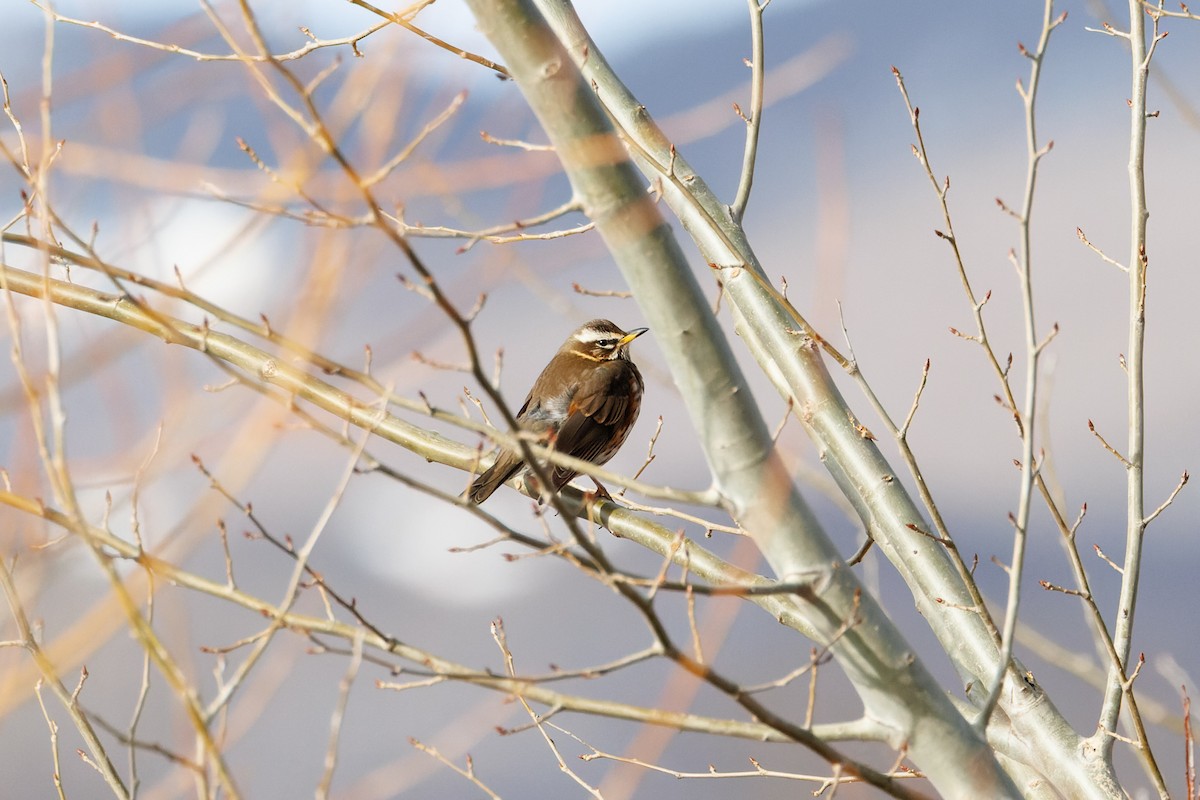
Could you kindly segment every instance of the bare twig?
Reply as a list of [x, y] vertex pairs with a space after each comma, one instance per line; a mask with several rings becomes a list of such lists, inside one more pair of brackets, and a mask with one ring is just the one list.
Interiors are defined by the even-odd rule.
[[58, 726], [50, 716], [46, 708], [42, 694], [42, 688], [44, 684], [44, 679], [39, 679], [35, 686], [35, 692], [42, 715], [48, 725], [53, 767], [53, 780], [59, 800], [66, 800], [66, 795], [63, 787], [58, 746]]
[[1104, 262], [1109, 264], [1124, 272], [1129, 273], [1129, 268], [1125, 265], [1120, 263], [1108, 256], [1097, 247], [1090, 242], [1081, 228], [1076, 228], [1076, 234], [1082, 243], [1100, 257]]
[[1144, 524], [1147, 526], [1172, 504], [1178, 495], [1187, 484], [1190, 476], [1188, 472], [1184, 471], [1179, 481], [1167, 498], [1152, 512], [1146, 518]]
[[1128, 469], [1132, 466], [1130, 461], [1123, 455], [1114, 448], [1096, 428], [1092, 420], [1088, 419], [1087, 423], [1089, 431], [1094, 435], [1104, 448], [1107, 451], [1121, 462], [1122, 466]]
[[467, 94], [464, 90], [457, 93], [446, 108], [427, 123], [415, 137], [391, 159], [382, 166], [374, 173], [363, 177], [364, 186], [372, 186], [385, 178], [400, 164], [409, 158], [426, 138], [455, 115], [465, 101]]
[[554, 146], [549, 144], [537, 144], [519, 140], [507, 139], [499, 139], [491, 135], [485, 131], [480, 131], [481, 140], [490, 144], [507, 147], [511, 147], [528, 152], [554, 152]]
[[453, 771], [467, 779], [485, 793], [492, 800], [502, 800], [500, 796], [489, 788], [475, 773], [473, 761], [469, 753], [466, 757], [466, 768], [460, 767], [439, 752], [437, 748], [423, 743], [414, 738], [410, 738], [409, 742], [414, 748], [438, 761]]
[[352, 655], [344, 675], [339, 685], [338, 699], [330, 719], [330, 734], [325, 756], [323, 773], [315, 793], [316, 797], [321, 800], [328, 797], [337, 761], [338, 749], [342, 725], [351, 688], [361, 666], [364, 637], [364, 631], [360, 630], [353, 639]]
[[[1148, 264], [1147, 247], [1147, 221], [1149, 216], [1145, 178], [1147, 107], [1147, 84], [1152, 56], [1163, 35], [1159, 33], [1159, 16], [1153, 15], [1147, 46], [1146, 14], [1141, 0], [1128, 0], [1130, 30], [1123, 36], [1130, 44], [1130, 131], [1128, 173], [1131, 216], [1130, 221], [1130, 255], [1128, 261], [1128, 342], [1126, 354], [1128, 437], [1126, 448], [1126, 544], [1119, 601], [1113, 637], [1116, 658], [1112, 664], [1098, 719], [1098, 730], [1112, 732], [1118, 721], [1123, 700], [1132, 699], [1131, 680], [1122, 680], [1122, 668], [1128, 670], [1141, 574], [1144, 537], [1147, 522], [1144, 493], [1145, 408], [1143, 402], [1145, 389], [1144, 360], [1146, 316], [1145, 309]], [[1150, 747], [1136, 707], [1129, 702], [1130, 715], [1139, 743], [1138, 754], [1161, 797], [1167, 797], [1169, 793]], [[1111, 758], [1114, 739], [1102, 735], [1096, 743], [1105, 759]]]
[[1185, 775], [1186, 797], [1191, 798], [1197, 796], [1197, 787], [1195, 762], [1194, 739], [1191, 721], [1191, 702], [1185, 685], [1181, 686], [1185, 745]]
[[743, 219], [753, 183], [763, 108], [765, 61], [763, 14], [771, 0], [747, 0], [749, 5], [752, 54], [747, 63], [751, 70], [750, 112], [747, 118], [735, 104], [735, 109], [746, 123], [746, 137], [741, 174], [735, 198], [730, 207], [730, 212], [734, 220], [739, 222]]
[[1019, 216], [1020, 245], [1017, 266], [1022, 298], [1026, 352], [1025, 393], [1021, 407], [1021, 474], [1018, 508], [1013, 520], [1014, 533], [1006, 610], [998, 661], [981, 704], [975, 727], [982, 732], [986, 729], [1003, 689], [1005, 675], [1010, 668], [1015, 639], [1029, 526], [1037, 478], [1035, 437], [1038, 407], [1039, 363], [1043, 345], [1039, 337], [1034, 314], [1033, 259], [1030, 229], [1039, 163], [1052, 147], [1053, 141], [1039, 147], [1036, 125], [1036, 101], [1046, 49], [1052, 32], [1066, 19], [1066, 13], [1054, 18], [1053, 0], [1046, 0], [1038, 45], [1032, 53], [1020, 47], [1031, 62], [1028, 89], [1018, 81], [1017, 89], [1024, 103], [1025, 115], [1027, 171], [1022, 206]]
[[[825, 795], [824, 789], [841, 785], [861, 783], [859, 778], [848, 775], [825, 776], [774, 770], [763, 767], [758, 759], [748, 758], [753, 769], [738, 771], [719, 771], [715, 767], [703, 772], [691, 772], [672, 769], [635, 758], [627, 757], [601, 751], [593, 747], [591, 752], [580, 756], [584, 761], [605, 760], [627, 764], [680, 779], [702, 780], [760, 778], [772, 778], [815, 783], [819, 786], [810, 793], [814, 796]], [[925, 777], [921, 773], [910, 770], [895, 770], [886, 774], [892, 779], [912, 779]], [[836, 792], [830, 792], [828, 796], [833, 798]]]
[[327, 40], [312, 38], [301, 47], [291, 51], [267, 56], [248, 56], [241, 54], [206, 53], [174, 44], [145, 39], [124, 33], [100, 22], [73, 18], [59, 13], [50, 5], [34, 0], [34, 4], [51, 16], [57, 22], [93, 29], [106, 34], [114, 39], [147, 48], [183, 56], [199, 62], [226, 61], [238, 61], [248, 58], [260, 62], [270, 60], [291, 61], [300, 59], [319, 49], [350, 46], [356, 56], [362, 55], [358, 48], [360, 42], [391, 24], [391, 20], [380, 22], [354, 35]]
[[[568, 766], [552, 737], [544, 730], [547, 724], [532, 708], [522, 694], [518, 694], [517, 698], [541, 734], [545, 742], [557, 761], [560, 770], [567, 775], [597, 800], [603, 800], [602, 796], [597, 789], [586, 782], [574, 771]], [[515, 671], [512, 654], [508, 647], [506, 637], [501, 619], [497, 618], [492, 622], [491, 631], [494, 640], [501, 651], [506, 671], [511, 677], [515, 677]], [[563, 730], [554, 726], [557, 730]]]
[[[466, 60], [477, 63], [495, 72], [504, 77], [509, 77], [508, 71], [502, 66], [482, 56], [468, 51], [442, 40], [419, 28], [411, 22], [411, 17], [415, 16], [415, 12], [410, 11], [406, 13], [391, 13], [378, 8], [365, 0], [349, 0], [352, 4], [356, 5], [405, 28], [434, 45]], [[414, 5], [418, 9], [429, 4], [423, 2]]]
[[[21, 638], [21, 645], [32, 657], [41, 675], [41, 684], [48, 686], [67, 712], [84, 741], [90, 755], [90, 763], [96, 768], [117, 798], [130, 798], [129, 793], [108, 756], [88, 717], [78, 704], [78, 691], [71, 693], [62, 683], [55, 668], [35, 639], [14, 581], [10, 566], [6, 559], [0, 558], [0, 586], [3, 590], [12, 616]], [[57, 785], [59, 772], [56, 764], [55, 776]]]

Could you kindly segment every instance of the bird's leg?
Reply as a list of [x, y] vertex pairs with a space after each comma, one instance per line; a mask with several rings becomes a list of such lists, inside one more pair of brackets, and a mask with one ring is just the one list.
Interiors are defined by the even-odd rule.
[[613, 501], [613, 497], [605, 487], [594, 477], [590, 477], [596, 488], [596, 491], [592, 492], [586, 492], [585, 497], [602, 500]]

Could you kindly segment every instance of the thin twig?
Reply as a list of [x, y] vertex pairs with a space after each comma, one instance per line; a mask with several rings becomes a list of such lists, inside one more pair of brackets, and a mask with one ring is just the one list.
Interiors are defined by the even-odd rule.
[[199, 62], [253, 60], [262, 62], [269, 60], [289, 61], [301, 59], [318, 49], [349, 46], [358, 57], [362, 55], [358, 48], [360, 42], [391, 24], [391, 20], [381, 22], [350, 36], [324, 40], [312, 38], [301, 47], [291, 51], [267, 56], [247, 56], [243, 54], [229, 54], [207, 53], [190, 49], [179, 45], [144, 39], [117, 30], [100, 22], [74, 18], [58, 13], [48, 4], [33, 0], [33, 4], [48, 14], [57, 22], [93, 29], [106, 34], [114, 39], [155, 50], [183, 56]]
[[1087, 247], [1099, 256], [1105, 262], [1128, 274], [1129, 268], [1125, 265], [1120, 263], [1108, 256], [1102, 251], [1088, 240], [1082, 229], [1077, 227], [1076, 232], [1077, 238]]
[[1128, 469], [1132, 466], [1131, 462], [1123, 455], [1114, 448], [1096, 428], [1092, 420], [1088, 419], [1087, 424], [1089, 430], [1109, 453], [1119, 460], [1124, 467]]
[[1066, 13], [1054, 18], [1053, 0], [1046, 0], [1038, 44], [1033, 52], [1020, 48], [1031, 61], [1028, 89], [1017, 81], [1017, 89], [1024, 105], [1027, 171], [1021, 211], [1017, 217], [1020, 234], [1019, 257], [1016, 262], [1021, 291], [1026, 351], [1025, 392], [1021, 408], [1021, 440], [1022, 448], [1018, 508], [1013, 520], [1014, 530], [1007, 602], [998, 659], [975, 722], [977, 730], [984, 732], [998, 703], [1011, 662], [1015, 640], [1027, 541], [1037, 479], [1036, 444], [1040, 355], [1044, 346], [1039, 336], [1034, 313], [1033, 263], [1031, 224], [1039, 164], [1053, 146], [1052, 140], [1040, 147], [1036, 127], [1036, 102], [1045, 54], [1051, 34], [1066, 19]]
[[417, 750], [428, 755], [453, 771], [467, 779], [485, 793], [493, 800], [502, 800], [501, 796], [489, 788], [475, 773], [473, 760], [469, 754], [466, 757], [466, 768], [460, 767], [439, 752], [437, 748], [423, 743], [414, 738], [410, 738], [409, 743]]
[[1184, 471], [1179, 481], [1167, 498], [1150, 514], [1146, 518], [1144, 524], [1147, 526], [1172, 504], [1178, 495], [1187, 484], [1190, 477], [1188, 472]]
[[88, 717], [79, 706], [77, 699], [62, 683], [54, 666], [36, 641], [19, 595], [7, 560], [0, 557], [0, 585], [6, 597], [10, 611], [21, 638], [21, 645], [32, 657], [40, 673], [42, 685], [48, 686], [67, 712], [84, 741], [90, 755], [90, 762], [96, 767], [116, 798], [126, 799], [130, 797], [129, 793], [108, 756]]
[[50, 743], [53, 767], [53, 780], [59, 800], [66, 800], [66, 795], [63, 787], [58, 745], [58, 726], [50, 716], [45, 704], [42, 694], [42, 688], [44, 684], [44, 678], [39, 678], [34, 688], [40, 709], [49, 729]]
[[729, 209], [732, 217], [737, 223], [743, 219], [753, 183], [763, 108], [765, 61], [763, 14], [771, 0], [748, 0], [752, 43], [752, 54], [747, 64], [751, 69], [750, 112], [748, 117], [742, 115], [740, 109], [735, 108], [746, 123], [746, 136], [741, 173], [735, 198]]
[[[1114, 633], [1115, 663], [1111, 665], [1097, 724], [1099, 731], [1113, 731], [1118, 721], [1123, 700], [1132, 699], [1132, 680], [1122, 680], [1122, 666], [1127, 672], [1132, 644], [1134, 622], [1141, 575], [1143, 546], [1146, 527], [1144, 472], [1145, 423], [1144, 392], [1145, 307], [1148, 263], [1147, 248], [1147, 221], [1149, 216], [1145, 178], [1147, 107], [1147, 84], [1151, 59], [1160, 40], [1158, 15], [1154, 15], [1147, 45], [1146, 14], [1141, 0], [1129, 0], [1128, 8], [1130, 29], [1123, 37], [1130, 44], [1130, 131], [1128, 173], [1131, 216], [1130, 221], [1130, 255], [1128, 261], [1128, 342], [1126, 355], [1128, 438], [1126, 448], [1126, 547]], [[1161, 797], [1170, 796], [1152, 752], [1136, 706], [1129, 702], [1130, 716], [1139, 743], [1138, 754]], [[1110, 760], [1114, 743], [1112, 738], [1101, 735], [1096, 743], [1103, 759]]]
[[343, 677], [339, 684], [338, 699], [330, 719], [330, 734], [325, 756], [323, 773], [315, 793], [318, 800], [325, 800], [329, 795], [337, 760], [340, 735], [351, 688], [362, 664], [363, 654], [364, 631], [360, 629], [352, 644], [352, 655]]
[[479, 64], [495, 72], [504, 77], [510, 77], [508, 71], [502, 66], [484, 57], [458, 47], [442, 40], [419, 28], [410, 21], [411, 17], [401, 14], [388, 12], [378, 8], [365, 0], [350, 0], [351, 3], [367, 10], [385, 19], [395, 23], [405, 28], [434, 45], [450, 52], [459, 57]]
[[[558, 763], [560, 771], [566, 774], [593, 797], [597, 800], [603, 800], [602, 796], [597, 789], [586, 782], [574, 771], [568, 766], [552, 737], [545, 730], [546, 723], [532, 708], [522, 694], [517, 694], [517, 698], [542, 736], [545, 742]], [[516, 676], [512, 654], [508, 646], [502, 620], [497, 617], [491, 624], [492, 636], [502, 654], [506, 672], [511, 678]]]

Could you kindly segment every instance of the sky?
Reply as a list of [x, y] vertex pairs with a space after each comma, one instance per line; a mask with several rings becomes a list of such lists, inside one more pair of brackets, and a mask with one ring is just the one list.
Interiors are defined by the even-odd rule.
[[[1009, 559], [1019, 449], [1010, 418], [993, 402], [997, 384], [978, 348], [947, 330], [971, 331], [972, 319], [944, 239], [937, 199], [909, 147], [915, 138], [890, 68], [900, 69], [920, 118], [936, 176], [950, 176], [953, 224], [977, 292], [992, 292], [985, 314], [999, 353], [1022, 351], [1020, 297], [1007, 252], [1018, 244], [1018, 228], [996, 203], [1019, 204], [1025, 181], [1024, 122], [1015, 84], [1030, 74], [1017, 43], [1035, 44], [1042, 9], [1036, 4], [846, 4], [773, 0], [766, 13], [768, 88], [788, 87], [767, 106], [746, 230], [771, 279], [786, 277], [793, 302], [833, 341], [842, 343], [842, 323], [862, 369], [894, 417], [906, 414], [927, 358], [931, 368], [911, 442], [955, 537], [980, 558], [980, 582], [998, 599], [1006, 579], [989, 558]], [[460, 342], [422, 298], [399, 287], [400, 257], [375, 238], [258, 216], [217, 196], [281, 203], [287, 175], [307, 173], [323, 202], [353, 206], [321, 160], [307, 161], [302, 139], [237, 65], [204, 64], [114, 40], [98, 30], [56, 25], [55, 135], [66, 142], [57, 182], [62, 207], [80, 231], [97, 222], [97, 245], [107, 258], [170, 282], [178, 268], [190, 287], [254, 319], [258, 315], [354, 365], [369, 343], [377, 376], [403, 394], [457, 409], [466, 377], [427, 365], [463, 360]], [[1094, 31], [1109, 13], [1096, 3], [1072, 2], [1051, 41], [1039, 94], [1038, 137], [1055, 145], [1042, 163], [1034, 209], [1033, 253], [1039, 329], [1060, 328], [1045, 357], [1041, 439], [1069, 513], [1089, 505], [1080, 534], [1104, 610], [1111, 617], [1118, 581], [1090, 545], [1118, 558], [1123, 549], [1124, 471], [1089, 429], [1089, 422], [1119, 448], [1125, 439], [1126, 277], [1080, 244], [1077, 228], [1117, 261], [1128, 258], [1128, 54], [1118, 40]], [[149, 538], [165, 542], [231, 514], [218, 503], [195, 503], [204, 486], [186, 456], [196, 451], [259, 508], [275, 529], [301, 539], [319, 519], [349, 456], [251, 397], [193, 354], [124, 337], [111, 326], [63, 314], [63, 330], [77, 378], [70, 385], [72, 452], [82, 460], [86, 504], [99, 513], [109, 492], [127, 518], [130, 478], [164, 425], [151, 488], [140, 497]], [[498, 567], [496, 552], [448, 552], [485, 541], [492, 534], [468, 515], [370, 475], [354, 479], [316, 553], [321, 567], [407, 637], [436, 644], [472, 665], [492, 657], [489, 620], [502, 614], [528, 647], [528, 663], [602, 661], [631, 618], [609, 594], [560, 568], [525, 560]], [[534, 215], [567, 199], [550, 155], [514, 155], [477, 136], [542, 141], [514, 85], [414, 38], [386, 30], [364, 41], [317, 94], [364, 164], [379, 164], [464, 89], [469, 96], [452, 125], [438, 131], [380, 190], [411, 222], [477, 228]], [[1150, 197], [1147, 502], [1151, 509], [1166, 498], [1197, 452], [1196, 286], [1197, 125], [1200, 23], [1169, 20], [1154, 63], [1147, 181]], [[732, 0], [637, 2], [589, 0], [577, 8], [602, 51], [715, 192], [733, 197], [744, 133], [728, 99], [746, 97], [747, 6]], [[620, 290], [620, 278], [595, 235], [505, 246], [417, 239], [417, 247], [462, 304], [488, 293], [475, 333], [505, 355], [501, 386], [516, 403], [565, 333], [593, 316], [609, 316], [627, 328], [644, 324], [633, 301], [578, 295], [571, 289]], [[1138, 646], [1150, 656], [1144, 691], [1175, 709], [1182, 680], [1195, 688], [1200, 639], [1179, 630], [1178, 611], [1200, 604], [1195, 529], [1200, 506], [1188, 487], [1150, 530]], [[636, 471], [659, 416], [665, 421], [646, 479], [701, 490], [710, 478], [651, 332], [634, 348], [649, 388], [640, 424], [613, 469]], [[192, 3], [57, 3], [58, 11], [143, 36], [221, 49], [202, 13]], [[1088, 648], [1077, 605], [1060, 595], [1039, 594], [1034, 580], [1069, 581], [1057, 534], [1039, 509], [1031, 537], [1028, 618], [1075, 648]], [[19, 114], [35, 121], [44, 24], [36, 6], [10, 6], [0, 27], [0, 64]], [[359, 32], [373, 18], [347, 3], [298, 2], [271, 6], [267, 37], [281, 52], [303, 45], [302, 24], [323, 39]], [[30, 444], [12, 371], [1, 373], [0, 465], [33, 469]], [[41, 607], [49, 629], [67, 625], [104, 587], [84, 553], [63, 556], [70, 601]], [[883, 559], [863, 567], [917, 648], [937, 648]], [[365, 703], [346, 773], [362, 775], [389, 756], [369, 732], [394, 723], [386, 704]], [[431, 33], [488, 54], [461, 3], [440, 0], [419, 17]], [[1024, 653], [1083, 730], [1096, 699], [1035, 653]], [[392, 711], [416, 722], [387, 730], [399, 737], [446, 735], [436, 696], [398, 700]], [[275, 597], [287, 566], [278, 556], [239, 542], [247, 584]], [[843, 551], [853, 552], [862, 533], [813, 482], [802, 486]], [[194, 606], [175, 600], [181, 649], [229, 638]], [[450, 492], [462, 490], [464, 475], [382, 447], [387, 459]], [[779, 440], [802, 476], [821, 464], [794, 419]], [[746, 353], [738, 352], [770, 426], [785, 409]], [[291, 724], [326, 725], [327, 705], [304, 717], [273, 704], [264, 729], [282, 736]], [[728, 647], [756, 647], [775, 631], [745, 611]], [[805, 656], [805, 642], [792, 642], [751, 667], [766, 677]], [[506, 490], [488, 504], [506, 518], [530, 526], [529, 502]], [[651, 703], [671, 681], [651, 668], [622, 690]], [[223, 555], [210, 536], [192, 549], [188, 564], [220, 575]], [[422, 777], [405, 761], [417, 796], [447, 796], [453, 778]], [[297, 672], [337, 681], [344, 666], [294, 655]], [[456, 698], [446, 717], [519, 719]], [[702, 766], [705, 746], [676, 740], [666, 760]], [[0, 175], [5, 220], [20, 209], [15, 174]], [[482, 736], [470, 749], [496, 770], [506, 751]], [[91, 359], [111, 342], [116, 379], [89, 371]], [[284, 178], [275, 184], [246, 159], [241, 138]], [[846, 379], [841, 388], [864, 419], [875, 420], [858, 390]], [[0, 773], [45, 747], [36, 741], [0, 761]], [[112, 644], [88, 662], [92, 671], [122, 662]], [[706, 784], [686, 795], [666, 779], [663, 796], [724, 796]], [[28, 703], [1, 735], [40, 718]], [[298, 771], [288, 791], [311, 792], [311, 772]], [[707, 269], [676, 226], [711, 296]], [[645, 557], [615, 544], [629, 563], [653, 570]], [[330, 58], [297, 67], [310, 79]]]

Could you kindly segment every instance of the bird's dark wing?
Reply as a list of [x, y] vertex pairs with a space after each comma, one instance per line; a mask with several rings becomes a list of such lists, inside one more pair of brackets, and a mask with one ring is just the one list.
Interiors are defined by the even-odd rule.
[[[604, 364], [591, 371], [578, 388], [568, 407], [568, 417], [558, 432], [554, 444], [556, 450], [581, 459], [601, 464], [614, 454], [609, 449], [615, 435], [620, 435], [620, 430], [630, 424], [632, 384], [636, 379], [635, 368], [628, 361], [616, 360]], [[566, 467], [555, 466], [551, 476], [554, 491], [558, 491], [578, 473]]]
[[529, 409], [534, 393], [532, 389], [531, 389], [519, 411], [517, 412], [516, 416], [519, 420], [523, 417]]

